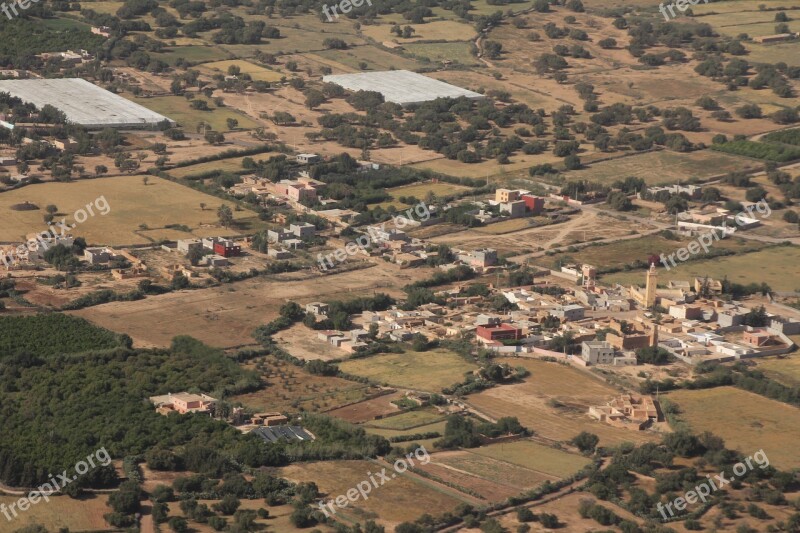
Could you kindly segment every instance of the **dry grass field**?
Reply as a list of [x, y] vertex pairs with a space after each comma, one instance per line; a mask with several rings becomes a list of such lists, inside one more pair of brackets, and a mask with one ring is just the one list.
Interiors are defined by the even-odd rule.
[[[58, 182], [30, 185], [20, 189], [0, 194], [0, 211], [4, 222], [0, 227], [0, 240], [13, 242], [23, 239], [26, 234], [36, 230], [45, 231], [47, 227], [42, 219], [45, 206], [54, 203], [67, 218], [67, 223], [75, 222], [73, 214], [101, 196], [105, 197], [110, 208], [106, 215], [100, 215], [95, 207], [95, 217], [90, 217], [71, 231], [74, 235], [84, 237], [88, 243], [100, 243], [109, 245], [144, 244], [151, 242], [139, 233], [139, 224], [145, 224], [150, 228], [161, 228], [169, 224], [181, 224], [191, 227], [197, 236], [209, 236], [238, 233], [234, 228], [226, 229], [217, 225], [216, 209], [225, 202], [219, 199], [169, 181], [148, 175], [148, 185], [144, 185], [142, 176], [133, 175], [76, 181], [68, 183]], [[41, 209], [33, 211], [13, 211], [10, 206], [27, 201], [36, 205]], [[242, 220], [256, 216], [252, 211], [233, 211], [235, 219]], [[206, 210], [201, 210], [200, 203], [207, 204]]]
[[800, 458], [796, 452], [795, 444], [800, 430], [800, 412], [798, 408], [745, 391], [731, 387], [718, 387], [712, 389], [670, 392], [666, 397], [680, 407], [679, 417], [687, 423], [695, 433], [709, 431], [723, 438], [728, 448], [737, 450], [746, 455], [751, 455], [760, 449], [764, 450], [773, 465], [782, 469], [800, 468]]
[[369, 269], [367, 276], [363, 269], [332, 275], [310, 282], [306, 272], [293, 273], [253, 279], [219, 287], [175, 292], [132, 302], [115, 302], [74, 312], [103, 327], [131, 335], [138, 346], [168, 346], [174, 336], [182, 334], [190, 335], [210, 345], [225, 348], [256, 343], [250, 335], [256, 327], [277, 317], [280, 306], [287, 301], [346, 299], [373, 294], [377, 290], [396, 296], [400, 295], [399, 287], [430, 275], [430, 269], [412, 269], [399, 274], [396, 267], [382, 262]]
[[198, 69], [202, 72], [211, 75], [220, 74], [227, 75], [230, 66], [235, 66], [239, 67], [241, 73], [250, 75], [253, 80], [272, 82], [280, 81], [285, 75], [243, 60], [222, 60], [224, 61], [211, 62], [202, 64]]
[[440, 392], [442, 388], [450, 386], [463, 380], [464, 373], [475, 370], [477, 366], [466, 361], [456, 354], [444, 349], [434, 349], [427, 352], [408, 352], [401, 354], [383, 354], [371, 357], [346, 361], [339, 366], [343, 371], [353, 374], [366, 377], [389, 385], [432, 392]]
[[[346, 519], [355, 519], [361, 521], [371, 518], [375, 519], [389, 530], [403, 521], [412, 521], [424, 513], [434, 510], [441, 513], [451, 511], [462, 501], [472, 501], [453, 490], [412, 475], [398, 475], [372, 491], [367, 500], [360, 499], [343, 509], [337, 508], [337, 514]], [[379, 471], [383, 466], [367, 461], [329, 461], [331, 462], [301, 463], [274, 470], [281, 476], [296, 482], [314, 480], [324, 495], [325, 502], [343, 493], [361, 481], [368, 479], [367, 473]], [[387, 474], [391, 476], [391, 469], [387, 469]]]
[[[250, 129], [258, 127], [258, 123], [233, 107], [215, 107], [213, 103], [203, 98], [197, 98], [201, 100], [206, 100], [210, 111], [199, 111], [190, 107], [190, 101], [183, 97], [177, 96], [158, 96], [149, 98], [139, 97], [129, 97], [133, 101], [145, 107], [170, 118], [174, 120], [188, 132], [193, 133], [197, 130], [199, 124], [203, 122], [209, 125], [210, 129], [224, 133], [228, 132], [227, 119], [232, 118], [238, 120], [238, 129]], [[127, 97], [127, 93], [122, 95]]]
[[[490, 416], [497, 418], [504, 416], [517, 416], [520, 422], [541, 437], [558, 441], [568, 440], [584, 430], [597, 434], [600, 438], [601, 445], [612, 445], [627, 441], [638, 443], [655, 440], [659, 437], [653, 433], [630, 431], [609, 426], [589, 418], [587, 411], [590, 405], [603, 404], [619, 393], [612, 387], [589, 375], [584, 371], [556, 363], [520, 358], [505, 358], [501, 360], [512, 365], [526, 367], [532, 374], [521, 383], [495, 387], [467, 397], [467, 403]], [[551, 400], [559, 401], [560, 407], [551, 406]]]
[[392, 402], [399, 400], [405, 396], [402, 392], [395, 391], [389, 394], [386, 394], [357, 403], [345, 406], [328, 412], [327, 414], [347, 421], [351, 423], [361, 423], [370, 422], [377, 418], [396, 414], [401, 412], [400, 408]]
[[436, 20], [422, 24], [408, 24], [415, 31], [411, 38], [398, 37], [389, 30], [393, 27], [389, 24], [369, 25], [362, 26], [360, 30], [364, 35], [380, 43], [386, 41], [395, 41], [402, 44], [414, 43], [421, 40], [426, 41], [465, 41], [475, 32], [474, 28], [466, 23], [447, 20]]
[[[335, 377], [313, 375], [285, 361], [270, 358], [266, 360], [266, 369], [262, 373], [262, 380], [265, 384], [264, 388], [256, 392], [240, 395], [232, 399], [261, 412], [272, 411], [286, 412], [307, 411], [317, 412], [330, 410], [338, 406], [363, 399], [377, 391], [369, 386]], [[256, 366], [253, 362], [244, 366], [255, 371]]]
[[800, 354], [795, 353], [784, 357], [774, 357], [757, 359], [757, 369], [766, 373], [769, 377], [778, 381], [787, 386], [794, 387], [800, 386]]
[[[491, 239], [491, 246], [501, 254], [508, 253], [521, 254], [530, 251], [597, 239], [629, 236], [632, 230], [642, 232], [652, 228], [647, 222], [638, 220], [624, 220], [600, 215], [595, 211], [583, 210], [565, 222], [540, 226], [525, 226], [519, 230], [508, 232], [507, 228], [520, 223], [515, 220], [502, 222], [484, 227], [463, 229], [430, 238], [431, 242], [447, 244], [451, 246], [467, 248], [480, 248], [486, 245], [487, 239]], [[520, 219], [526, 222], [536, 219]]]
[[660, 150], [592, 164], [584, 170], [571, 171], [566, 173], [567, 180], [581, 180], [586, 179], [607, 184], [628, 176], [635, 176], [643, 179], [650, 185], [683, 182], [691, 178], [703, 180], [732, 171], [757, 167], [755, 162], [739, 157], [707, 150], [698, 152], [684, 153]]
[[592, 461], [580, 455], [569, 453], [542, 445], [530, 440], [519, 440], [513, 442], [493, 444], [489, 446], [485, 446], [471, 450], [472, 453], [495, 459], [558, 478], [568, 477], [587, 465]]
[[556, 481], [556, 477], [537, 472], [486, 456], [476, 454], [466, 450], [434, 452], [432, 462], [419, 468], [442, 480], [455, 485], [468, 493], [474, 492], [491, 501], [498, 501], [521, 493], [526, 490], [532, 489], [547, 480]]
[[[90, 495], [77, 501], [67, 496], [51, 496], [49, 502], [41, 501], [20, 514], [9, 523], [4, 516], [0, 525], [0, 531], [7, 533], [36, 524], [44, 526], [49, 531], [57, 531], [62, 528], [68, 528], [70, 532], [78, 533], [93, 531], [106, 530], [108, 526], [102, 516], [111, 510], [106, 504], [108, 495]], [[0, 496], [0, 504], [10, 505], [19, 500], [19, 496]]]
[[[659, 283], [666, 283], [672, 280], [690, 280], [696, 276], [708, 276], [715, 279], [721, 279], [726, 276], [732, 282], [743, 284], [766, 282], [774, 291], [794, 291], [800, 289], [800, 281], [794, 276], [786, 275], [796, 270], [796, 266], [800, 260], [800, 248], [793, 246], [780, 246], [765, 249], [754, 252], [683, 263], [669, 270], [659, 267]], [[629, 285], [633, 283], [642, 283], [642, 274], [638, 272], [625, 272], [603, 276], [604, 283]]]

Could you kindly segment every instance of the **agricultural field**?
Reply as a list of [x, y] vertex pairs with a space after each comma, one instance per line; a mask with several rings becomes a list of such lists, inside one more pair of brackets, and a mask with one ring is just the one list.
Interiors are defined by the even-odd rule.
[[[800, 248], [793, 246], [778, 246], [767, 248], [754, 252], [681, 263], [669, 270], [659, 268], [659, 284], [675, 280], [690, 280], [694, 277], [708, 276], [714, 279], [728, 278], [731, 282], [743, 284], [756, 283], [767, 283], [774, 291], [794, 291], [800, 289], [800, 283], [794, 276], [787, 276], [787, 272], [792, 272], [800, 260]], [[639, 272], [623, 272], [603, 276], [603, 282], [608, 284], [619, 283], [625, 285], [642, 283], [643, 274]]]
[[[49, 531], [57, 531], [62, 528], [67, 528], [73, 532], [106, 530], [108, 526], [103, 517], [111, 509], [107, 506], [108, 496], [103, 494], [92, 494], [77, 500], [67, 496], [51, 496], [49, 502], [41, 501], [24, 512], [20, 513], [9, 525], [5, 517], [2, 518], [4, 531], [13, 531], [37, 524], [45, 527]], [[8, 496], [0, 495], [0, 503], [7, 507], [19, 500], [20, 496]]]
[[[769, 377], [776, 380], [785, 385], [791, 387], [795, 387], [800, 386], [800, 355], [796, 353], [787, 356], [763, 358], [757, 359], [757, 369], [764, 372]], [[795, 337], [793, 340], [797, 343], [799, 339]]]
[[432, 461], [427, 465], [418, 468], [433, 476], [435, 480], [442, 480], [469, 494], [477, 494], [486, 500], [499, 501], [539, 486], [545, 481], [556, 481], [556, 477], [524, 468], [504, 461], [474, 453], [470, 450], [434, 452]]
[[223, 60], [232, 57], [231, 54], [226, 51], [221, 47], [217, 46], [210, 46], [198, 44], [191, 45], [170, 47], [166, 48], [164, 52], [153, 53], [153, 56], [166, 62], [171, 65], [175, 65], [178, 59], [182, 59], [193, 62], [207, 62]]
[[260, 81], [273, 82], [280, 81], [285, 75], [243, 60], [225, 60], [223, 61], [211, 62], [202, 64], [198, 69], [202, 72], [207, 73], [212, 76], [218, 74], [227, 75], [230, 67], [235, 66], [239, 68], [241, 73], [250, 75], [253, 80]]
[[367, 385], [334, 377], [313, 375], [285, 361], [267, 358], [261, 370], [259, 365], [251, 362], [244, 367], [251, 370], [258, 370], [261, 374], [265, 387], [258, 391], [234, 397], [230, 401], [239, 402], [260, 412], [273, 411], [287, 412], [308, 411], [320, 412], [329, 410], [341, 405], [362, 400], [371, 394], [375, 394], [376, 390]]
[[[404, 430], [384, 429], [373, 427], [372, 424], [380, 421], [374, 421], [363, 426], [366, 432], [370, 434], [380, 435], [388, 439], [394, 437], [436, 432], [443, 436], [446, 422], [442, 421], [416, 427]], [[435, 450], [434, 444], [440, 437], [428, 439], [416, 439], [412, 442], [420, 444], [430, 451]]]
[[661, 150], [591, 164], [587, 169], [568, 172], [564, 174], [568, 180], [580, 180], [587, 179], [609, 185], [613, 182], [628, 176], [640, 177], [649, 185], [666, 184], [684, 182], [690, 179], [707, 180], [714, 176], [756, 167], [758, 163], [740, 157], [707, 150], [688, 153], [679, 153], [666, 150]]
[[443, 182], [431, 183], [422, 183], [407, 185], [386, 190], [396, 199], [403, 196], [410, 197], [414, 197], [420, 200], [424, 200], [426, 196], [430, 193], [440, 197], [456, 194], [470, 190], [470, 187]]
[[[367, 500], [360, 499], [343, 509], [337, 508], [337, 514], [346, 520], [374, 518], [383, 525], [388, 526], [389, 530], [401, 522], [412, 520], [421, 515], [434, 509], [438, 512], [452, 511], [458, 504], [466, 501], [472, 503], [473, 499], [460, 494], [454, 490], [411, 474], [401, 474], [375, 489]], [[367, 473], [379, 471], [383, 465], [368, 461], [328, 461], [330, 462], [300, 463], [274, 470], [279, 475], [296, 482], [314, 480], [327, 501], [345, 492], [367, 478]]]
[[477, 370], [477, 366], [466, 361], [458, 355], [445, 349], [435, 349], [425, 352], [408, 352], [400, 354], [383, 354], [366, 358], [345, 361], [339, 366], [343, 371], [352, 374], [369, 378], [376, 381], [390, 385], [431, 392], [439, 392], [443, 389], [463, 380], [464, 373]]
[[368, 426], [381, 429], [397, 430], [399, 431], [415, 429], [421, 426], [429, 425], [444, 420], [445, 416], [434, 408], [424, 408], [412, 410], [399, 415], [389, 417], [371, 422]]
[[[106, 215], [101, 215], [95, 207], [95, 214], [73, 229], [72, 233], [76, 236], [84, 237], [88, 243], [102, 243], [107, 245], [144, 244], [152, 241], [140, 232], [140, 225], [145, 224], [150, 229], [161, 228], [169, 224], [182, 224], [190, 227], [196, 236], [212, 236], [237, 233], [236, 229], [217, 226], [216, 210], [224, 201], [178, 184], [152, 176], [148, 176], [148, 184], [144, 184], [142, 176], [133, 175], [77, 181], [69, 183], [59, 182], [30, 185], [21, 189], [4, 192], [0, 197], [0, 208], [4, 222], [0, 228], [0, 241], [15, 242], [21, 240], [34, 229], [39, 228], [44, 231], [46, 226], [42, 219], [45, 206], [55, 202], [60, 212], [67, 216], [67, 223], [74, 222], [73, 213], [103, 196], [106, 200], [110, 209]], [[40, 209], [28, 211], [15, 211], [9, 207], [28, 201], [34, 204]], [[234, 220], [241, 221], [256, 217], [252, 211], [233, 211]], [[200, 209], [200, 203], [207, 204], [205, 209]]]
[[[600, 265], [604, 268], [621, 268], [636, 261], [646, 261], [652, 255], [670, 254], [679, 248], [686, 246], [690, 241], [686, 239], [674, 240], [656, 234], [643, 237], [606, 244], [590, 245], [577, 250], [560, 252], [537, 259], [536, 263], [551, 269], [556, 265], [573, 262]], [[766, 245], [757, 242], [732, 237], [714, 243], [715, 248], [732, 250], [738, 253], [744, 253], [762, 248]], [[641, 272], [632, 275], [642, 276]]]
[[403, 294], [399, 287], [430, 276], [430, 269], [405, 270], [401, 275], [393, 264], [379, 263], [368, 271], [358, 270], [329, 275], [324, 278], [324, 286], [309, 282], [307, 272], [289, 273], [246, 280], [235, 284], [188, 291], [180, 291], [131, 302], [115, 302], [74, 312], [94, 323], [115, 331], [128, 333], [138, 346], [167, 346], [178, 333], [192, 336], [212, 346], [224, 348], [255, 345], [252, 333], [256, 327], [276, 318], [280, 307], [289, 299], [297, 301], [348, 299], [373, 294], [376, 288], [395, 297]]
[[680, 411], [679, 418], [687, 423], [695, 433], [709, 431], [724, 439], [728, 448], [737, 450], [746, 455], [751, 455], [762, 448], [775, 467], [783, 469], [799, 468], [800, 462], [794, 444], [800, 429], [800, 409], [756, 394], [731, 387], [718, 387], [716, 388], [690, 391], [686, 390], [675, 391], [668, 393], [667, 398], [679, 406]]
[[257, 161], [261, 159], [266, 160], [273, 154], [267, 153], [262, 153], [249, 156], [236, 157], [181, 167], [170, 169], [167, 173], [176, 178], [184, 178], [213, 171], [228, 172], [237, 172], [243, 170], [242, 161], [245, 157], [249, 157]]
[[390, 31], [392, 26], [388, 24], [362, 26], [361, 31], [363, 35], [378, 42], [393, 41], [404, 45], [414, 43], [418, 41], [464, 41], [472, 35], [475, 31], [473, 27], [465, 23], [447, 20], [435, 20], [421, 24], [408, 24], [414, 31], [412, 37], [406, 38], [399, 37]]
[[[537, 436], [556, 441], [567, 441], [584, 430], [599, 435], [601, 445], [615, 445], [626, 441], [640, 443], [659, 439], [656, 434], [616, 428], [591, 419], [587, 413], [589, 405], [604, 404], [620, 392], [609, 385], [581, 370], [560, 364], [531, 359], [515, 358], [504, 358], [500, 360], [514, 366], [523, 366], [532, 373], [521, 383], [494, 387], [468, 397], [466, 403], [494, 418], [511, 415], [517, 417], [522, 425], [534, 431]], [[568, 388], [563, 387], [565, 383], [571, 384]]]
[[438, 43], [411, 43], [403, 45], [406, 53], [414, 56], [420, 59], [426, 59], [433, 63], [437, 63], [448, 60], [461, 65], [475, 65], [479, 62], [472, 53], [472, 44], [464, 42], [448, 42]]
[[444, 243], [451, 246], [480, 248], [486, 244], [487, 239], [491, 239], [491, 247], [497, 250], [499, 254], [514, 254], [514, 261], [525, 261], [527, 253], [558, 246], [617, 237], [626, 238], [634, 232], [645, 232], [652, 228], [645, 220], [632, 220], [628, 217], [614, 218], [602, 215], [597, 211], [583, 210], [561, 223], [537, 225], [537, 218], [525, 218], [526, 225], [520, 229], [508, 232], [509, 226], [513, 229], [519, 222], [515, 220], [498, 222], [499, 229], [495, 229], [496, 223], [488, 226], [465, 229], [459, 227], [454, 231], [442, 235], [432, 236], [430, 240], [436, 243]]
[[[156, 97], [131, 97], [130, 99], [143, 106], [174, 120], [188, 132], [195, 132], [204, 123], [212, 130], [224, 133], [229, 131], [226, 120], [230, 118], [238, 120], [238, 129], [248, 129], [257, 128], [259, 124], [240, 111], [230, 107], [215, 107], [213, 103], [206, 100], [210, 111], [199, 111], [190, 107], [190, 101], [178, 96], [160, 96]], [[205, 98], [198, 98], [199, 101]]]
[[330, 411], [327, 414], [334, 417], [339, 418], [351, 423], [361, 423], [370, 422], [378, 418], [396, 415], [402, 411], [394, 402], [401, 400], [405, 395], [401, 392], [397, 391], [391, 392], [391, 388], [389, 394], [373, 395], [374, 397], [357, 403], [353, 403]]
[[542, 445], [530, 440], [519, 440], [511, 442], [495, 444], [474, 449], [470, 452], [483, 456], [514, 464], [520, 467], [543, 473], [549, 476], [560, 478], [568, 477], [589, 464], [590, 460], [580, 455], [569, 453]]
[[[414, 60], [414, 59], [402, 57], [374, 46], [358, 46], [343, 50], [324, 50], [316, 52], [316, 55], [324, 59], [327, 59], [350, 68], [358, 70], [387, 70], [393, 67], [397, 69], [416, 70], [421, 66], [420, 62]], [[338, 72], [334, 68], [334, 74]]]

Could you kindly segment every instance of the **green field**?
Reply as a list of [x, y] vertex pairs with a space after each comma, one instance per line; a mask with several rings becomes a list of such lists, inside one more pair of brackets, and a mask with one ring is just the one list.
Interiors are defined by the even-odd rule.
[[214, 107], [213, 103], [208, 102], [210, 111], [199, 111], [191, 108], [189, 99], [179, 96], [162, 96], [153, 98], [131, 97], [130, 99], [147, 108], [173, 119], [189, 132], [195, 132], [200, 123], [205, 122], [212, 130], [223, 132], [228, 132], [227, 119], [232, 118], [238, 120], [238, 129], [249, 129], [258, 127], [257, 123], [242, 113], [227, 107]]
[[[754, 252], [683, 263], [669, 270], [659, 267], [659, 284], [674, 280], [690, 280], [696, 277], [708, 276], [720, 280], [727, 276], [729, 281], [746, 285], [753, 282], [759, 283], [766, 282], [774, 291], [792, 291], [800, 289], [800, 280], [795, 276], [786, 274], [797, 271], [797, 266], [800, 262], [800, 246], [778, 246]], [[624, 285], [643, 284], [644, 272], [632, 272], [613, 273], [602, 277], [602, 281], [607, 284], [619, 283]]]
[[472, 53], [472, 48], [470, 43], [464, 42], [449, 42], [445, 43], [429, 43], [409, 44], [403, 45], [407, 52], [419, 58], [426, 58], [433, 62], [440, 62], [445, 60], [449, 60], [464, 65], [477, 65], [478, 61]]
[[211, 171], [218, 170], [224, 172], [234, 172], [243, 170], [242, 161], [245, 157], [250, 157], [256, 160], [262, 159], [267, 160], [270, 156], [269, 152], [250, 156], [235, 157], [229, 159], [225, 159], [181, 167], [169, 170], [170, 175], [177, 178], [184, 178], [188, 176], [200, 174]]
[[591, 462], [586, 457], [562, 451], [527, 440], [521, 440], [512, 442], [495, 444], [474, 449], [470, 452], [492, 458], [560, 478], [568, 477], [576, 472]]
[[399, 69], [416, 70], [420, 67], [420, 63], [412, 59], [406, 58], [371, 45], [354, 47], [344, 50], [326, 50], [318, 52], [317, 55], [325, 59], [331, 60], [347, 66], [354, 69], [361, 70], [361, 63], [367, 63], [367, 70], [387, 70], [391, 68]]
[[643, 178], [649, 185], [685, 182], [693, 177], [702, 180], [736, 170], [743, 170], [749, 166], [754, 168], [758, 163], [737, 156], [706, 150], [688, 153], [680, 153], [667, 150], [662, 150], [590, 164], [586, 169], [566, 173], [567, 180], [587, 180], [608, 184], [628, 176]]
[[362, 26], [361, 30], [363, 34], [373, 39], [378, 42], [391, 41], [395, 41], [403, 45], [413, 43], [420, 40], [429, 41], [467, 41], [475, 32], [473, 27], [462, 22], [443, 20], [439, 20], [420, 24], [409, 24], [415, 31], [412, 38], [408, 39], [398, 37], [389, 30], [393, 27], [389, 24]]
[[[393, 437], [410, 435], [433, 432], [443, 435], [446, 423], [445, 421], [442, 421], [425, 425], [406, 430], [381, 429], [370, 426], [363, 426], [367, 433], [383, 436], [388, 439]], [[433, 443], [439, 439], [439, 437], [435, 438], [414, 440], [413, 442], [420, 444], [430, 451], [434, 449]], [[398, 443], [397, 446], [405, 446], [413, 441], [406, 443]]]
[[800, 411], [795, 407], [745, 391], [731, 387], [718, 387], [716, 388], [690, 391], [686, 390], [670, 392], [666, 397], [680, 408], [679, 418], [687, 423], [694, 433], [709, 431], [723, 438], [727, 448], [737, 450], [748, 456], [763, 448], [771, 463], [778, 468], [787, 469], [800, 467], [800, 459], [795, 448], [798, 434], [800, 436]]
[[[369, 426], [376, 428], [404, 431], [431, 424], [441, 420], [445, 417], [435, 409], [432, 408], [428, 409], [417, 409], [402, 414], [381, 419], [370, 422]], [[414, 431], [411, 433], [417, 433], [421, 431]]]
[[195, 63], [227, 59], [231, 56], [225, 50], [218, 46], [188, 45], [190, 46], [179, 46], [168, 48], [165, 52], [151, 53], [151, 56], [162, 60], [173, 66], [179, 58]]
[[[543, 267], [552, 268], [558, 264], [574, 262], [581, 264], [586, 263], [602, 268], [621, 268], [636, 261], [646, 261], [650, 255], [667, 255], [688, 244], [689, 239], [671, 240], [656, 234], [634, 239], [630, 239], [607, 244], [599, 244], [582, 247], [575, 252], [566, 251], [538, 258], [534, 261]], [[715, 249], [730, 249], [739, 253], [764, 248], [763, 244], [757, 242], [734, 238], [722, 240], [714, 243]], [[640, 272], [632, 275], [642, 277]]]
[[369, 378], [390, 385], [432, 392], [439, 392], [444, 388], [463, 381], [465, 372], [476, 370], [476, 365], [469, 363], [456, 354], [444, 349], [436, 349], [426, 352], [408, 352], [401, 354], [383, 354], [366, 358], [345, 361], [338, 366], [345, 372]]

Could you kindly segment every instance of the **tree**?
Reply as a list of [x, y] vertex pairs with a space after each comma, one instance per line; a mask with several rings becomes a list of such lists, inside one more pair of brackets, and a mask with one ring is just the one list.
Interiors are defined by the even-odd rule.
[[238, 126], [238, 120], [234, 118], [227, 118], [226, 122], [229, 130], [235, 130]]
[[48, 204], [45, 209], [49, 215], [55, 215], [58, 211], [58, 210], [57, 206], [53, 204]]
[[206, 207], [207, 204], [203, 202], [202, 202], [199, 204], [201, 211], [204, 211]]
[[188, 523], [185, 518], [176, 516], [169, 519], [168, 524], [171, 530], [176, 533], [185, 533], [189, 531]]
[[614, 191], [608, 195], [607, 202], [612, 208], [618, 211], [627, 211], [632, 209], [633, 205], [629, 197], [624, 192], [620, 191]]
[[144, 176], [142, 179], [143, 185], [146, 186], [147, 186], [149, 182], [149, 178], [148, 176]]
[[223, 203], [218, 209], [217, 214], [220, 224], [227, 229], [227, 228], [231, 226], [233, 222], [233, 215], [230, 207]]
[[305, 92], [306, 97], [305, 104], [309, 109], [314, 109], [325, 103], [326, 99], [323, 93], [315, 89], [311, 89]]
[[221, 501], [213, 505], [212, 509], [224, 515], [228, 515], [229, 516], [234, 514], [240, 506], [241, 504], [240, 500], [236, 496], [232, 494], [226, 494]]
[[204, 137], [206, 141], [210, 144], [215, 145], [221, 144], [225, 141], [225, 137], [222, 133], [210, 130], [205, 133]]
[[108, 168], [104, 165], [96, 165], [94, 171], [95, 169], [95, 174], [96, 176], [100, 176], [105, 174], [108, 172]]
[[594, 451], [599, 443], [599, 438], [597, 435], [584, 431], [582, 431], [570, 441], [573, 444], [580, 450], [585, 453]]

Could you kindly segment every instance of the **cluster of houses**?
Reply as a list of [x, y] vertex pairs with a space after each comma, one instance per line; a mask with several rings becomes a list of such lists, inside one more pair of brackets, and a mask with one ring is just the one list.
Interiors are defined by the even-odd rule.
[[313, 224], [307, 223], [292, 223], [287, 227], [274, 230], [268, 230], [267, 235], [268, 241], [271, 245], [268, 250], [268, 255], [276, 259], [285, 259], [291, 256], [290, 250], [296, 250], [304, 248], [308, 240], [313, 239], [317, 234], [316, 228]]
[[515, 218], [527, 216], [538, 216], [543, 212], [545, 201], [543, 197], [536, 196], [525, 190], [514, 190], [501, 188], [495, 190], [495, 200], [488, 202], [492, 205], [498, 205], [500, 213], [506, 214], [511, 218]]
[[638, 396], [630, 394], [625, 394], [614, 398], [604, 405], [590, 406], [588, 412], [591, 417], [616, 427], [639, 430], [647, 429], [652, 423], [659, 421], [660, 417], [658, 403], [649, 396]]
[[[314, 436], [301, 426], [289, 425], [289, 418], [279, 412], [267, 412], [248, 415], [242, 407], [234, 407], [227, 416], [221, 415], [238, 428], [242, 433], [253, 433], [269, 443], [280, 441], [307, 441], [314, 440]], [[149, 397], [149, 401], [154, 405], [157, 413], [165, 416], [175, 413], [180, 415], [199, 414], [214, 416], [214, 412], [219, 400], [208, 395], [184, 392]]]

